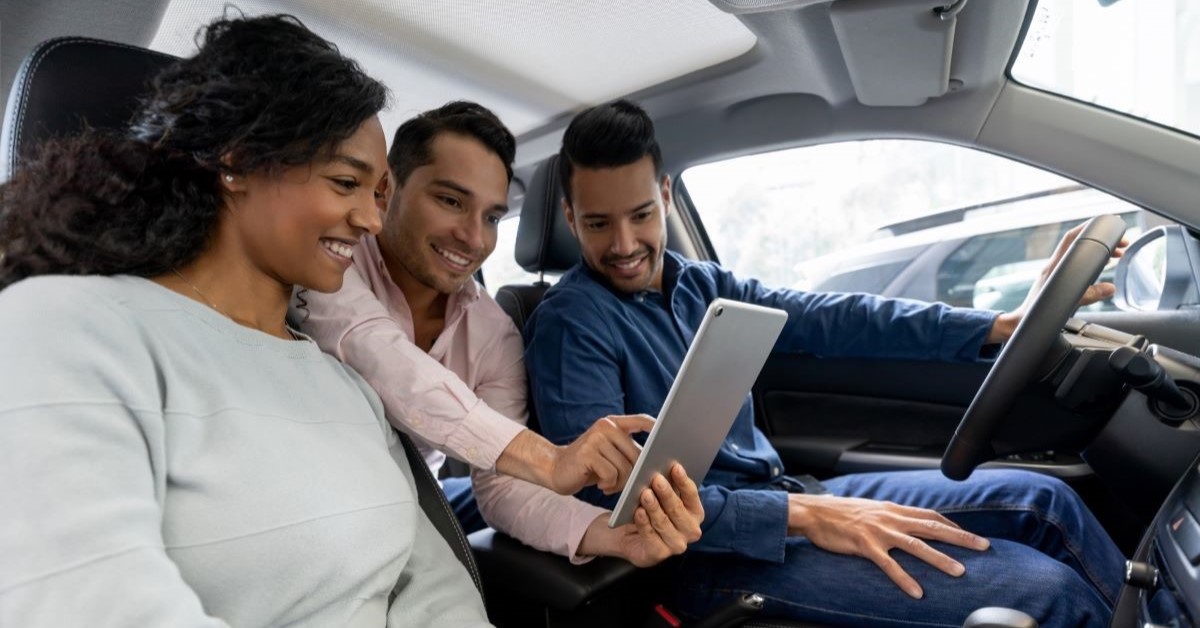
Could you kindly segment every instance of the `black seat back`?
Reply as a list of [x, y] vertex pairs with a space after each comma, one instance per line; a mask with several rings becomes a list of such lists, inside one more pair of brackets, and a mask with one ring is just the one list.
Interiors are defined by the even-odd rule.
[[30, 150], [51, 137], [74, 135], [87, 128], [102, 129], [118, 129], [126, 126], [137, 106], [139, 97], [146, 92], [150, 79], [160, 70], [175, 60], [173, 56], [113, 42], [79, 37], [64, 37], [46, 41], [35, 48], [18, 70], [7, 103], [0, 149], [0, 180], [7, 180]]
[[[516, 261], [526, 271], [542, 275], [563, 273], [580, 260], [578, 245], [567, 224], [561, 208], [563, 196], [557, 169], [558, 157], [554, 155], [537, 166], [525, 195], [519, 219], [515, 250]], [[500, 287], [495, 298], [522, 332], [528, 317], [544, 296], [550, 285], [543, 280], [532, 284], [511, 284]]]
[[[77, 134], [85, 129], [123, 129], [128, 125], [141, 97], [147, 91], [153, 75], [177, 59], [169, 55], [122, 44], [87, 38], [70, 37], [49, 40], [36, 47], [19, 69], [6, 108], [0, 153], [5, 181], [19, 166], [21, 159], [46, 138]], [[414, 475], [420, 506], [469, 572], [482, 596], [483, 591], [477, 567], [462, 529], [423, 459], [407, 436], [401, 435]]]

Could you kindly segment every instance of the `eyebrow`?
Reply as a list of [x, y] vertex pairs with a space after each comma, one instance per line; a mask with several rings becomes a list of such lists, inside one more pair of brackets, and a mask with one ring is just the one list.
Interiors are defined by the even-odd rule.
[[[648, 200], [643, 203], [623, 213], [630, 214], [635, 213], [653, 205], [656, 202], [653, 200]], [[586, 219], [593, 218], [607, 218], [607, 214], [593, 213], [583, 213], [581, 218]]]
[[[431, 182], [431, 185], [440, 186], [450, 189], [464, 196], [469, 197], [475, 196], [471, 190], [451, 180], [445, 179], [437, 179]], [[491, 206], [489, 209], [506, 213], [510, 210], [506, 203], [498, 203]]]
[[374, 168], [365, 161], [355, 157], [338, 153], [333, 156], [332, 161], [339, 162], [356, 169], [366, 174], [371, 174], [374, 172]]

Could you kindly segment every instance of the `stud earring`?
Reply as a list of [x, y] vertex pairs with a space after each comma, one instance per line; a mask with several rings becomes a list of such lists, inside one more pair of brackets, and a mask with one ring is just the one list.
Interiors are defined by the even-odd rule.
[[234, 176], [230, 174], [226, 174], [225, 173], [224, 178], [226, 182], [231, 183], [234, 181]]

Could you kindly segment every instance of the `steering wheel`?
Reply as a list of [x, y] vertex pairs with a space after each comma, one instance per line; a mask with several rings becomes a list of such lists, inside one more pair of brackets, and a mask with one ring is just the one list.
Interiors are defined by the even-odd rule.
[[1043, 359], [1058, 340], [1064, 326], [1076, 309], [1084, 293], [1096, 280], [1118, 244], [1126, 228], [1125, 223], [1115, 215], [1096, 216], [1088, 222], [1028, 308], [1010, 339], [1006, 343], [963, 417], [942, 457], [941, 470], [946, 477], [956, 480], [967, 479], [978, 465], [995, 457], [991, 440], [1003, 418], [1011, 408], [1018, 393], [1030, 383]]

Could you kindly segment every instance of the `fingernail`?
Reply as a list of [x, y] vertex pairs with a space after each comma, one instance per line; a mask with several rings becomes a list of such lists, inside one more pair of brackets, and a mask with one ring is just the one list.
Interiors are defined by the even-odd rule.
[[950, 574], [956, 577], [962, 576], [965, 572], [965, 567], [960, 563], [955, 563], [951, 568]]
[[975, 546], [980, 551], [988, 549], [990, 546], [990, 542], [987, 538], [979, 537], [978, 536]]
[[919, 586], [915, 586], [908, 589], [907, 594], [911, 597], [915, 599], [923, 599], [923, 590]]
[[649, 490], [645, 490], [642, 495], [642, 502], [648, 505], [652, 502], [651, 494]]

